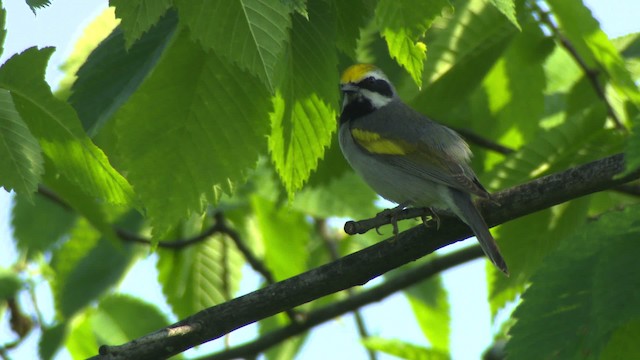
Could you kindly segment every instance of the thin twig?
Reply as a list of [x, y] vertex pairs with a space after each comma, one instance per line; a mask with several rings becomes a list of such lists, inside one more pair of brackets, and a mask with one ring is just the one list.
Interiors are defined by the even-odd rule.
[[549, 29], [559, 42], [576, 62], [583, 71], [587, 77], [597, 95], [604, 103], [608, 113], [617, 128], [621, 130], [627, 130], [619, 118], [608, 99], [604, 88], [598, 79], [599, 71], [590, 67], [589, 66], [570, 41], [562, 33], [559, 28], [551, 18], [550, 13], [544, 10], [534, 1], [530, 1], [533, 11], [538, 14], [541, 22], [543, 24]]
[[269, 348], [287, 339], [298, 335], [311, 328], [369, 304], [380, 301], [398, 291], [421, 282], [441, 272], [467, 262], [480, 258], [483, 254], [479, 245], [475, 245], [468, 248], [445, 255], [405, 271], [389, 279], [382, 284], [363, 291], [352, 296], [310, 312], [305, 320], [299, 324], [293, 324], [273, 331], [255, 340], [240, 346], [208, 356], [197, 359], [199, 360], [222, 360], [242, 358], [266, 351]]

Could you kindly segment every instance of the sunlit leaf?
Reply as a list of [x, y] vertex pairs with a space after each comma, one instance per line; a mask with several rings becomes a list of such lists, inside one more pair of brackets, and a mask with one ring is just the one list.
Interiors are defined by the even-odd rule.
[[309, 20], [298, 14], [293, 15], [292, 39], [283, 67], [284, 80], [282, 87], [274, 98], [274, 110], [271, 116], [272, 131], [269, 140], [269, 147], [276, 169], [286, 188], [290, 198], [305, 182], [323, 154], [326, 147], [330, 144], [331, 136], [336, 128], [336, 112], [339, 92], [336, 86], [338, 82], [337, 59], [333, 41], [335, 34], [334, 24], [330, 23], [334, 17], [327, 7], [319, 1], [312, 1], [309, 5]]
[[285, 5], [280, 1], [254, 0], [233, 1], [223, 0], [176, 0], [176, 5], [179, 11], [180, 19], [191, 31], [192, 37], [200, 42], [207, 49], [212, 49], [227, 60], [235, 63], [245, 70], [261, 79], [271, 92], [277, 85], [275, 73], [278, 63], [282, 58], [288, 38], [288, 31], [291, 25], [291, 18]]
[[126, 48], [130, 48], [135, 41], [139, 39], [145, 33], [163, 16], [172, 5], [172, 0], [140, 0], [136, 1], [126, 0], [109, 0], [110, 6], [115, 6], [116, 12], [116, 16], [122, 20], [121, 25], [124, 35]]
[[120, 153], [130, 179], [152, 222], [155, 234], [161, 235], [180, 220], [194, 213], [201, 213], [207, 203], [214, 203], [218, 200], [221, 188], [229, 192], [233, 184], [242, 181], [247, 170], [255, 166], [259, 154], [264, 152], [268, 127], [268, 112], [270, 108], [268, 93], [259, 80], [213, 54], [205, 52], [184, 33], [176, 37], [153, 72], [118, 113], [116, 130], [120, 135]]
[[449, 0], [425, 1], [407, 1], [399, 2], [391, 0], [380, 0], [377, 5], [375, 12], [375, 17], [381, 34], [385, 37], [390, 54], [402, 66], [407, 70], [419, 88], [422, 84], [422, 75], [427, 46], [422, 42], [422, 38], [436, 16], [440, 15], [444, 8], [450, 6]]
[[15, 108], [13, 99], [9, 91], [0, 88], [0, 174], [2, 174], [0, 185], [7, 190], [12, 190], [24, 195], [28, 200], [33, 201], [33, 194], [36, 190], [44, 169], [42, 155], [40, 146]]
[[132, 203], [133, 191], [129, 184], [110, 164], [103, 152], [91, 142], [84, 132], [75, 112], [68, 104], [55, 98], [44, 80], [44, 72], [48, 59], [52, 52], [52, 47], [41, 50], [33, 48], [12, 57], [0, 68], [0, 87], [10, 91], [16, 108], [33, 135], [37, 138], [44, 153], [54, 164], [55, 168], [79, 188], [91, 196], [111, 203], [124, 205]]

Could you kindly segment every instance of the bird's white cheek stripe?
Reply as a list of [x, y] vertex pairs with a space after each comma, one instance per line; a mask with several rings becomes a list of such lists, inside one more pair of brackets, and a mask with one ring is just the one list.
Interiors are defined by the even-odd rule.
[[370, 100], [374, 108], [380, 108], [386, 105], [393, 100], [392, 99], [392, 98], [382, 95], [382, 94], [365, 89], [361, 89], [361, 92], [364, 97]]

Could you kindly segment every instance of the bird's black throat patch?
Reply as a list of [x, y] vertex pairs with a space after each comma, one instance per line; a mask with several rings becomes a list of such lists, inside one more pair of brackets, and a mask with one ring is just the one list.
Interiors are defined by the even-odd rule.
[[345, 105], [340, 116], [340, 124], [344, 123], [349, 121], [372, 113], [375, 109], [371, 102], [367, 99], [363, 97], [358, 98], [354, 99]]

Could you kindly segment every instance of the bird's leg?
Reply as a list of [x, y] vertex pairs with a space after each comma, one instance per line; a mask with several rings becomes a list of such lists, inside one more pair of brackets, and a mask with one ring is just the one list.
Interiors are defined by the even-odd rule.
[[[398, 221], [397, 217], [400, 212], [408, 205], [403, 203], [391, 209], [386, 209], [377, 214], [376, 217], [388, 218], [390, 223], [393, 228], [394, 240], [398, 239], [397, 238], [398, 232], [398, 227], [397, 223]], [[379, 231], [380, 226], [376, 227], [376, 231], [380, 236], [381, 234]]]
[[[431, 214], [431, 218], [436, 221], [436, 229], [439, 230], [440, 226], [440, 218], [432, 207], [427, 207]], [[421, 219], [425, 227], [430, 227], [429, 226], [426, 214], [421, 216]]]

